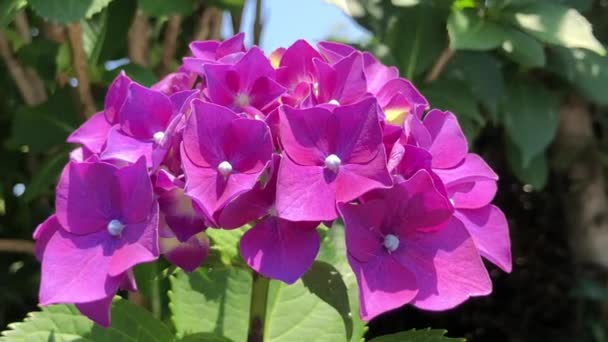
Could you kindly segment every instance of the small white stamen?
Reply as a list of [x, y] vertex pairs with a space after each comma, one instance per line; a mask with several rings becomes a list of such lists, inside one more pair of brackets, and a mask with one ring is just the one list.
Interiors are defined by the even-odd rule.
[[455, 202], [453, 198], [449, 198], [449, 202], [450, 202], [452, 206], [455, 206]]
[[334, 99], [333, 99], [328, 102], [328, 103], [332, 105], [340, 106], [340, 102], [338, 100]]
[[237, 94], [235, 98], [235, 104], [240, 107], [245, 107], [249, 106], [250, 102], [250, 98], [247, 94], [239, 93], [241, 94]]
[[319, 84], [318, 82], [314, 82], [313, 85], [313, 92], [315, 96], [318, 96], [319, 94]]
[[384, 239], [383, 246], [390, 252], [394, 252], [399, 246], [400, 241], [398, 237], [392, 234], [387, 234]]
[[121, 221], [114, 219], [108, 223], [107, 228], [108, 232], [113, 236], [120, 236], [125, 227], [125, 226]]
[[231, 172], [232, 174], [233, 169], [232, 165], [227, 161], [222, 161], [218, 166], [217, 168], [218, 172], [224, 176], [228, 176]]
[[155, 143], [160, 145], [162, 143], [165, 136], [165, 133], [161, 131], [159, 131], [153, 134], [153, 139]]
[[341, 159], [337, 156], [334, 154], [330, 154], [330, 155], [326, 157], [324, 162], [326, 167], [331, 170], [335, 172], [337, 171], [341, 164]]

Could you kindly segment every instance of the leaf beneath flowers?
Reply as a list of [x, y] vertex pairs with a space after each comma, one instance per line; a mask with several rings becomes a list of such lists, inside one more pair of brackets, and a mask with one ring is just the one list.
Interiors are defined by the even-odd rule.
[[173, 335], [166, 325], [152, 316], [148, 311], [131, 303], [124, 299], [116, 298], [112, 306], [112, 325], [108, 328], [99, 327], [86, 317], [81, 314], [73, 305], [55, 305], [44, 308], [39, 312], [30, 313], [23, 322], [9, 324], [9, 330], [2, 332], [1, 341], [19, 342], [50, 341], [111, 341], [115, 342], [124, 341], [143, 341], [160, 342], [173, 341]]
[[88, 19], [105, 8], [112, 0], [29, 0], [29, 3], [37, 14], [50, 21], [63, 24], [77, 22], [84, 19]]

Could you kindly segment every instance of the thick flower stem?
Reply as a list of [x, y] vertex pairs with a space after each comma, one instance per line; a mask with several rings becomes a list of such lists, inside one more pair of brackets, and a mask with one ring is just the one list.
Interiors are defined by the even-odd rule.
[[269, 283], [269, 279], [253, 271], [252, 293], [251, 295], [250, 318], [248, 340], [248, 342], [263, 342], [264, 327], [266, 316]]

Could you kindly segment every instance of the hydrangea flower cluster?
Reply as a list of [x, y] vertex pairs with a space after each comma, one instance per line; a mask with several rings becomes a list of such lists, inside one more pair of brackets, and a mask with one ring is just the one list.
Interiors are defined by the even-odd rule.
[[42, 265], [40, 304], [71, 303], [102, 326], [109, 326], [111, 298], [121, 289], [136, 291], [132, 267], [161, 257], [190, 272], [199, 266], [209, 253], [206, 229], [232, 229], [250, 224], [240, 243], [241, 256], [252, 269], [267, 277], [293, 284], [310, 268], [320, 248], [319, 224], [330, 227], [335, 219], [344, 220], [348, 259], [358, 280], [362, 318], [366, 320], [407, 303], [426, 310], [447, 310], [471, 297], [491, 293], [491, 282], [480, 255], [507, 272], [512, 270], [507, 222], [501, 211], [492, 204], [498, 177], [479, 156], [468, 152], [467, 141], [453, 113], [433, 109], [412, 84], [398, 75], [398, 69], [381, 64], [373, 55], [339, 43], [321, 42], [316, 49], [302, 40], [272, 53], [268, 59], [258, 47], [245, 48], [242, 33], [224, 41], [200, 41], [191, 43], [192, 57], [184, 58], [181, 68], [151, 87], [141, 86], [122, 72], [109, 87], [103, 110], [88, 120], [67, 139], [79, 145], [63, 171], [56, 190], [56, 212], [33, 233]]

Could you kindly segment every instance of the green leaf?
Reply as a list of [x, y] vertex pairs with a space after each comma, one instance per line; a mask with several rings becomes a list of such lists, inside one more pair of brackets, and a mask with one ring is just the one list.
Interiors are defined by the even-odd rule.
[[197, 334], [188, 335], [176, 341], [179, 342], [232, 342], [232, 340], [222, 336], [211, 333], [195, 333]]
[[75, 129], [77, 113], [73, 105], [72, 89], [66, 87], [62, 89], [58, 89], [47, 102], [39, 106], [33, 107], [23, 107], [16, 112], [12, 128], [12, 137], [11, 142], [18, 146], [27, 145], [31, 152], [46, 152], [52, 147], [58, 145], [63, 144], [68, 135]]
[[[501, 61], [488, 53], [468, 51], [462, 51], [457, 53], [448, 66], [445, 72], [446, 78], [458, 80], [468, 83], [472, 92], [478, 101], [482, 103], [494, 116], [495, 120], [501, 98], [503, 96], [505, 85], [502, 70], [502, 65]], [[481, 120], [478, 122], [483, 123], [482, 118], [475, 118]]]
[[102, 62], [123, 57], [128, 54], [128, 33], [137, 8], [137, 0], [122, 0], [120, 1], [114, 1], [109, 5], [105, 16], [104, 25], [102, 33], [102, 37], [96, 46], [94, 55], [98, 57], [97, 62]]
[[237, 11], [243, 8], [245, 4], [245, 0], [208, 0], [209, 6], [214, 6], [223, 9], [231, 11]]
[[502, 50], [506, 56], [515, 62], [525, 67], [531, 68], [544, 66], [546, 62], [546, 57], [543, 45], [536, 39], [516, 29], [509, 29], [508, 32], [507, 37], [502, 45]]
[[396, 6], [409, 7], [418, 5], [420, 2], [420, 0], [391, 0], [392, 4]]
[[196, 1], [192, 0], [138, 0], [139, 5], [145, 14], [152, 17], [157, 17], [175, 15], [188, 15], [192, 13], [195, 9]]
[[22, 63], [35, 69], [38, 74], [45, 80], [54, 81], [55, 79], [57, 67], [56, 59], [59, 49], [59, 44], [55, 42], [41, 38], [33, 40], [30, 44], [22, 46], [17, 52], [17, 57]]
[[522, 165], [527, 168], [535, 156], [543, 153], [555, 137], [559, 123], [559, 97], [539, 83], [517, 79], [509, 83], [506, 97], [502, 105], [503, 122], [508, 135], [513, 143], [520, 149]]
[[[444, 20], [447, 12], [432, 7], [424, 6], [417, 6], [413, 7], [404, 7], [399, 9], [397, 22], [392, 25], [389, 29], [386, 42], [393, 54], [398, 64], [400, 71], [406, 78], [411, 79], [421, 74], [431, 67], [444, 48], [446, 42]], [[428, 19], [433, 17], [433, 21]]]
[[268, 342], [332, 341], [347, 341], [347, 335], [343, 320], [339, 312], [331, 305], [326, 302], [304, 285], [301, 279], [290, 286], [278, 281], [270, 282], [266, 321], [264, 335], [264, 340]]
[[422, 92], [434, 108], [451, 111], [457, 116], [460, 124], [469, 142], [473, 141], [479, 132], [480, 128], [485, 124], [485, 120], [481, 114], [475, 96], [471, 90], [471, 86], [466, 82], [454, 80], [440, 80], [432, 83], [421, 89]]
[[174, 337], [166, 325], [156, 319], [144, 309], [132, 304], [128, 301], [116, 298], [112, 306], [112, 325], [108, 328], [101, 328], [84, 316], [72, 305], [56, 305], [45, 308], [40, 312], [32, 312], [23, 322], [10, 324], [8, 330], [3, 332], [0, 341], [22, 342], [71, 341], [109, 341], [118, 342], [123, 341], [127, 342], [136, 341], [156, 341], [160, 342], [173, 341]]
[[515, 8], [513, 13], [507, 14], [507, 17], [520, 27], [532, 35], [545, 42], [572, 48], [585, 48], [603, 55], [607, 52], [602, 44], [597, 40], [593, 34], [591, 24], [577, 11], [557, 4], [546, 2], [535, 2], [524, 6]]
[[517, 147], [511, 142], [507, 144], [507, 159], [511, 169], [518, 180], [524, 184], [531, 184], [536, 190], [541, 190], [546, 186], [549, 174], [549, 170], [547, 160], [544, 153], [538, 154], [531, 159], [527, 166], [523, 166], [521, 153]]
[[4, 0], [0, 2], [0, 29], [6, 27], [13, 19], [16, 13], [27, 5], [26, 0]]
[[353, 327], [350, 342], [358, 342], [362, 340], [367, 330], [366, 323], [360, 318], [359, 307], [358, 287], [356, 278], [348, 262], [347, 258], [343, 223], [337, 220], [331, 229], [327, 230], [322, 242], [319, 254], [317, 260], [326, 262], [334, 267], [340, 274], [347, 289], [350, 312], [349, 316], [352, 321]]
[[45, 193], [50, 191], [53, 186], [56, 182], [63, 168], [68, 161], [67, 153], [58, 153], [44, 162], [34, 175], [31, 182], [26, 185], [26, 190], [23, 196], [23, 200], [26, 202], [30, 202]]
[[88, 19], [105, 8], [113, 0], [28, 0], [32, 8], [42, 17], [49, 21], [63, 24], [77, 22], [84, 19]]
[[608, 106], [608, 94], [606, 90], [608, 87], [608, 61], [606, 57], [598, 55], [592, 52], [580, 49], [575, 49], [555, 48], [550, 51], [548, 67], [551, 71], [568, 81], [585, 96], [592, 101], [601, 105]]
[[326, 303], [332, 306], [340, 315], [344, 323], [346, 334], [349, 339], [352, 337], [353, 325], [350, 308], [347, 288], [338, 270], [330, 264], [322, 261], [316, 261], [313, 265], [302, 278], [304, 286]]
[[250, 272], [236, 268], [220, 268], [206, 269], [201, 268], [189, 274], [179, 271], [171, 277], [171, 289], [169, 293], [172, 318], [178, 337], [204, 332], [212, 333], [229, 338], [235, 341], [243, 341], [247, 340], [250, 306], [250, 298], [252, 281]]
[[387, 335], [382, 336], [371, 339], [369, 342], [463, 342], [466, 340], [462, 338], [453, 338], [445, 337], [447, 330], [437, 330], [425, 329], [423, 330], [413, 330]]
[[220, 253], [221, 262], [225, 265], [229, 265], [241, 261], [240, 256], [239, 245], [240, 239], [246, 230], [246, 227], [243, 228], [227, 230], [221, 229], [210, 229], [205, 230], [211, 241], [211, 249]]
[[507, 33], [506, 29], [503, 25], [491, 21], [486, 18], [482, 18], [473, 10], [462, 11], [457, 10], [452, 12], [448, 20], [447, 26], [452, 48], [459, 50], [488, 50], [493, 49], [499, 46], [505, 41]]

